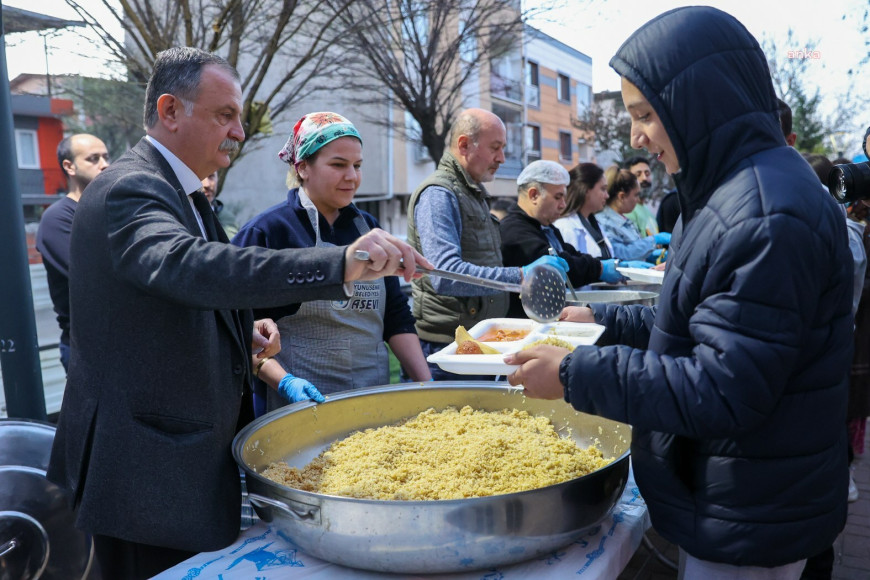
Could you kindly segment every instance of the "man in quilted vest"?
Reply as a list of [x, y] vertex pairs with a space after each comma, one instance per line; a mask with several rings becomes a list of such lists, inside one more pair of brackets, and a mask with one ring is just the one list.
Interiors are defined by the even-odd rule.
[[[491, 112], [481, 109], [468, 109], [459, 114], [451, 130], [448, 149], [444, 154], [435, 172], [420, 185], [411, 197], [408, 213], [408, 242], [434, 264], [436, 268], [516, 284], [521, 282], [524, 268], [503, 268], [498, 222], [490, 213], [487, 192], [483, 184], [492, 181], [497, 170], [505, 160], [506, 132], [503, 122]], [[508, 293], [437, 278], [426, 277], [412, 281], [413, 311], [420, 340], [425, 356], [438, 351], [452, 341], [457, 326], [462, 325], [468, 328], [485, 319], [504, 316], [508, 308]], [[430, 364], [433, 379], [489, 379], [493, 377], [457, 376]], [[556, 263], [556, 258], [547, 255], [534, 263]]]

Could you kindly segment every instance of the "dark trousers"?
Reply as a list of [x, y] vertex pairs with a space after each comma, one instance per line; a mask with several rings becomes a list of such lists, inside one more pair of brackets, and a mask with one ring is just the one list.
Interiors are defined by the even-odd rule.
[[131, 542], [107, 536], [93, 535], [96, 558], [100, 569], [101, 579], [106, 580], [146, 580], [197, 554], [198, 553]]
[[827, 548], [821, 553], [807, 559], [805, 567], [801, 576], [801, 580], [831, 580], [835, 558], [834, 547], [832, 546]]
[[[806, 564], [805, 568], [801, 576], [801, 580], [830, 580], [832, 576], [835, 559], [835, 554], [834, 547], [830, 546], [820, 553], [808, 558]], [[848, 462], [851, 464], [854, 458], [854, 453], [851, 444], [847, 443]]]

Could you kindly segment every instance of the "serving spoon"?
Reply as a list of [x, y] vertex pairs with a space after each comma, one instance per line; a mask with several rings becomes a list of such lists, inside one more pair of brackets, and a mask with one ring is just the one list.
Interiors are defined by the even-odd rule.
[[[508, 283], [470, 275], [451, 272], [443, 270], [424, 268], [418, 264], [415, 269], [419, 273], [492, 289], [500, 290], [519, 294], [523, 309], [530, 319], [540, 322], [549, 322], [557, 320], [566, 304], [565, 281], [560, 272], [554, 267], [542, 264], [534, 267], [525, 275], [521, 284]], [[362, 250], [356, 250], [353, 258], [360, 261], [370, 261], [369, 252]]]

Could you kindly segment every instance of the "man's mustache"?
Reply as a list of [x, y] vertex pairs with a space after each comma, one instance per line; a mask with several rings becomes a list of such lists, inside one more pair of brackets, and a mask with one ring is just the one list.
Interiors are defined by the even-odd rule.
[[223, 141], [219, 147], [219, 151], [224, 152], [231, 153], [235, 153], [239, 150], [239, 145], [238, 141], [228, 138]]

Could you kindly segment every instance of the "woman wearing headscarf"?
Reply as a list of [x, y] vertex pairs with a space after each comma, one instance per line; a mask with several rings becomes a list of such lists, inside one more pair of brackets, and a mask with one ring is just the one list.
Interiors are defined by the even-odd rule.
[[817, 177], [798, 152], [786, 145], [778, 121], [778, 105], [763, 50], [742, 24], [729, 15], [710, 7], [683, 7], [662, 14], [641, 27], [620, 48], [610, 64], [622, 77], [622, 97], [631, 119], [631, 144], [656, 156], [674, 177], [683, 212], [672, 239], [658, 306], [604, 304], [565, 310], [563, 319], [602, 323], [607, 329], [596, 346], [580, 346], [572, 354], [554, 347], [537, 347], [505, 358], [508, 364], [522, 365], [508, 380], [523, 385], [527, 396], [568, 401], [575, 409], [632, 424], [632, 468], [658, 534], [679, 546], [683, 578], [799, 579], [807, 558], [830, 546], [846, 523], [848, 477], [845, 418], [852, 347], [852, 264], [842, 212], [819, 187]]
[[[416, 334], [407, 299], [395, 277], [355, 283], [352, 297], [342, 301], [318, 301], [265, 310], [278, 323], [283, 350], [276, 357], [289, 374], [282, 383], [298, 385], [300, 380], [312, 383], [324, 394], [350, 389], [389, 383], [389, 357], [386, 342], [413, 381], [428, 381], [431, 377]], [[316, 112], [304, 116], [295, 124], [292, 135], [277, 156], [290, 165], [288, 178], [297, 186], [290, 188], [285, 201], [268, 209], [243, 226], [232, 242], [241, 246], [259, 246], [277, 249], [347, 244], [379, 225], [373, 216], [358, 209], [352, 202], [361, 180], [362, 140], [355, 126], [341, 115], [330, 112]], [[277, 390], [260, 387], [260, 393], [267, 392], [267, 411], [288, 404], [280, 384]], [[298, 276], [318, 276], [319, 272], [305, 272]]]

